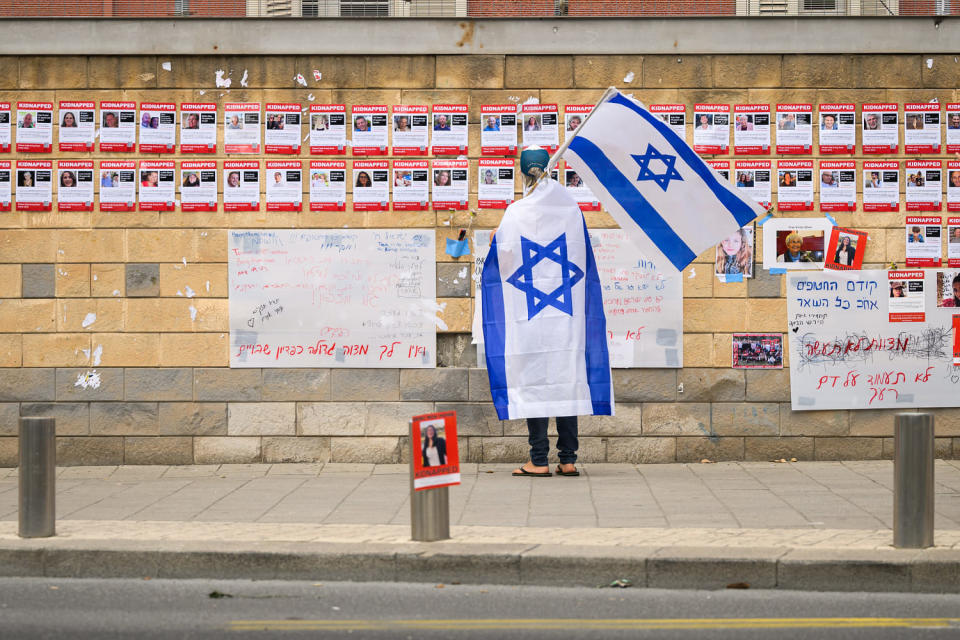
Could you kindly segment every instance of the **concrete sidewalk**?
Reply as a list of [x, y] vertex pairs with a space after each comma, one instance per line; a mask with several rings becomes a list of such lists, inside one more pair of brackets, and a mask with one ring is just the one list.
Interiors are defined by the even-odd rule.
[[511, 478], [512, 465], [465, 464], [463, 484], [450, 490], [452, 541], [413, 544], [409, 539], [409, 483], [406, 465], [239, 465], [168, 467], [72, 467], [58, 469], [58, 537], [23, 541], [17, 537], [17, 470], [0, 469], [0, 575], [290, 578], [597, 585], [626, 577], [639, 586], [722, 588], [732, 583], [749, 583], [752, 587], [844, 590], [960, 591], [960, 461], [937, 461], [936, 548], [924, 551], [892, 550], [892, 463], [885, 461], [856, 462], [744, 463], [647, 465], [584, 464], [581, 478]]

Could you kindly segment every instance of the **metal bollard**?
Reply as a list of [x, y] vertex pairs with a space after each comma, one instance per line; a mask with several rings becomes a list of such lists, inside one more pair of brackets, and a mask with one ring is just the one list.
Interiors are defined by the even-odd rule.
[[55, 441], [55, 419], [47, 417], [21, 417], [19, 423], [19, 536], [25, 538], [46, 537], [55, 536], [55, 480], [56, 464]]
[[443, 487], [418, 491], [414, 490], [414, 470], [413, 457], [419, 453], [414, 450], [411, 455], [410, 468], [411, 520], [412, 540], [429, 542], [450, 539], [449, 496], [448, 487]]
[[900, 548], [922, 548], [934, 546], [934, 422], [932, 414], [920, 413], [897, 413], [895, 421], [894, 500], [894, 546]]

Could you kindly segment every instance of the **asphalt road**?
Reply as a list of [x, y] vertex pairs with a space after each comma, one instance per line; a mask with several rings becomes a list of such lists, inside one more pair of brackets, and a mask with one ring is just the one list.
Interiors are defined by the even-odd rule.
[[779, 640], [816, 638], [847, 639], [960, 638], [960, 595], [851, 594], [745, 590], [709, 591], [673, 591], [625, 588], [583, 589], [383, 583], [335, 583], [220, 581], [32, 579], [0, 579], [0, 638], [20, 639], [201, 638], [465, 638], [605, 638], [732, 639], [775, 637]]

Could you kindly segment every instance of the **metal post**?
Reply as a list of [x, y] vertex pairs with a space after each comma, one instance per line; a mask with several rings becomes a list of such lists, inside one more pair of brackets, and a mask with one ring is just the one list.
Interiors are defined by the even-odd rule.
[[56, 465], [55, 442], [55, 419], [47, 417], [21, 417], [19, 423], [19, 536], [25, 538], [46, 537], [55, 536], [55, 477]]
[[414, 490], [414, 472], [413, 457], [420, 454], [415, 445], [415, 441], [411, 441], [412, 452], [410, 466], [411, 520], [412, 540], [428, 542], [450, 539], [449, 497], [448, 487], [442, 487], [418, 491]]
[[920, 413], [898, 413], [895, 420], [894, 503], [894, 546], [900, 548], [922, 548], [934, 546], [934, 422], [932, 414]]

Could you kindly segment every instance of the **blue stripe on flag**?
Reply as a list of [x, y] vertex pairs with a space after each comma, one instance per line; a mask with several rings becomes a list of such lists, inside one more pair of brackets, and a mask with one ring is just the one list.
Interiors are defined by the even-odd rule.
[[491, 239], [487, 256], [485, 260], [481, 278], [482, 292], [482, 318], [485, 354], [492, 398], [500, 420], [509, 420], [509, 405], [505, 364], [505, 332], [506, 326], [502, 282], [499, 268], [498, 249], [495, 234]]
[[586, 224], [584, 219], [583, 230], [586, 245], [585, 290], [585, 360], [587, 377], [592, 403], [593, 415], [612, 415], [611, 390], [611, 380], [605, 316], [603, 306], [602, 287]]
[[696, 258], [696, 254], [688, 247], [657, 211], [596, 145], [581, 134], [574, 137], [569, 146], [590, 168], [615, 200], [676, 268], [681, 271]]
[[737, 221], [741, 228], [758, 216], [754, 209], [718, 181], [715, 173], [693, 150], [686, 142], [682, 139], [665, 123], [623, 95], [619, 93], [608, 101], [627, 107], [642, 117], [660, 133], [671, 145], [684, 162], [704, 181], [718, 199]]

